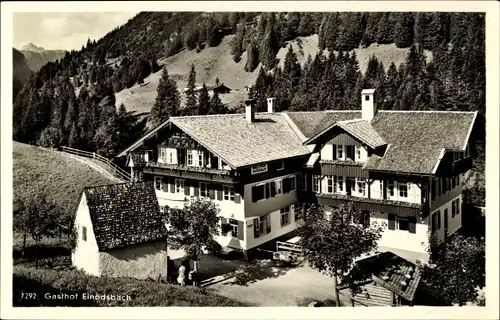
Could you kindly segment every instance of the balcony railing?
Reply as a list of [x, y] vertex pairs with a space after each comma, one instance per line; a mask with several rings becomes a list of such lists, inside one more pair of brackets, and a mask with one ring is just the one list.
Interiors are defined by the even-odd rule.
[[234, 171], [223, 169], [219, 169], [204, 167], [190, 166], [182, 164], [170, 164], [158, 162], [150, 162], [152, 161], [146, 163], [145, 168], [150, 168], [152, 172], [158, 172], [160, 173], [165, 172], [170, 175], [194, 179], [206, 180], [210, 181], [229, 182], [235, 182], [235, 176]]
[[341, 204], [341, 203], [352, 202], [355, 207], [364, 210], [375, 211], [389, 213], [394, 213], [400, 216], [408, 215], [413, 216], [417, 216], [417, 213], [421, 213], [425, 216], [428, 210], [428, 203], [420, 204], [401, 201], [382, 199], [377, 199], [335, 194], [322, 193], [317, 195], [319, 204], [331, 206], [335, 206]]

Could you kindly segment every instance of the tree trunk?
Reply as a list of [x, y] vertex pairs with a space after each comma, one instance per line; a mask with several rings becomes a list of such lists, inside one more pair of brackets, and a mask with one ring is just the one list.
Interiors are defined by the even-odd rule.
[[22, 253], [22, 257], [26, 256], [25, 255], [26, 243], [27, 238], [27, 234], [25, 232], [23, 235], [23, 244]]
[[334, 290], [334, 300], [336, 304], [337, 307], [341, 306], [340, 305], [340, 303], [339, 292], [337, 288], [338, 282], [338, 278], [336, 274], [333, 276]]

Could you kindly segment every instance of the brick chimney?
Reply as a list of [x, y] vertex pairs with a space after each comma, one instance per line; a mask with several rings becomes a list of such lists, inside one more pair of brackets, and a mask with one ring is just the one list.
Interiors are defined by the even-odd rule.
[[367, 121], [370, 122], [373, 118], [375, 115], [377, 111], [376, 102], [375, 104], [374, 97], [375, 89], [364, 89], [361, 93], [361, 99], [362, 119]]
[[267, 99], [267, 112], [270, 113], [274, 113], [275, 104], [276, 98], [272, 97], [268, 98]]

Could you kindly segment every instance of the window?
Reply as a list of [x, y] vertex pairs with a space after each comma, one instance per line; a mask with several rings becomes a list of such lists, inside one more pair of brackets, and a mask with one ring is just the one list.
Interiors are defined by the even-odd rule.
[[203, 197], [208, 197], [209, 193], [208, 195], [208, 188], [207, 183], [201, 182], [199, 183], [200, 189], [200, 196]]
[[193, 166], [193, 155], [190, 149], [189, 151], [188, 149], [187, 154], [187, 165], [189, 166]]
[[159, 162], [169, 163], [168, 161], [169, 149], [165, 147], [160, 147], [159, 150]]
[[328, 176], [327, 179], [327, 192], [329, 193], [333, 193], [334, 191], [334, 180], [333, 176]]
[[320, 193], [321, 188], [320, 187], [320, 180], [321, 182], [320, 176], [316, 175], [313, 175], [312, 180], [312, 182], [313, 192], [318, 193]]
[[232, 237], [238, 237], [238, 220], [233, 219], [229, 219], [228, 222], [231, 228], [231, 233]]
[[336, 147], [337, 153], [337, 159], [343, 159], [343, 147], [345, 146], [341, 145], [337, 145]]
[[358, 180], [358, 193], [364, 196], [366, 195], [366, 186], [364, 181], [359, 182]]
[[346, 158], [353, 161], [355, 160], [355, 147], [352, 145], [346, 145]]
[[365, 101], [369, 101], [370, 100], [370, 96], [369, 95], [365, 95]]
[[82, 226], [82, 239], [83, 241], [87, 241], [87, 228], [84, 226]]
[[288, 207], [282, 208], [280, 210], [280, 216], [281, 226], [284, 226], [289, 224], [290, 223], [289, 219], [290, 207], [286, 206]]
[[203, 151], [198, 150], [198, 167], [203, 167]]
[[404, 198], [408, 197], [408, 187], [407, 183], [398, 183], [399, 192], [399, 196]]
[[387, 191], [389, 195], [390, 196], [394, 196], [394, 180], [389, 180], [388, 183]]
[[401, 218], [396, 219], [398, 220], [397, 227], [398, 225], [398, 230], [405, 231], [409, 231], [409, 220], [407, 219]]
[[456, 214], [456, 201], [453, 201], [452, 204], [452, 216], [453, 218]]
[[290, 177], [287, 179], [289, 179], [290, 189], [289, 191], [294, 191], [296, 189], [295, 184], [295, 176]]
[[356, 146], [356, 159], [354, 159], [358, 161], [361, 160], [361, 148], [360, 146]]
[[279, 171], [279, 170], [283, 170], [284, 168], [284, 161], [282, 161], [278, 163], [277, 166], [276, 170]]
[[155, 176], [155, 186], [156, 190], [162, 190], [162, 177]]
[[184, 181], [183, 179], [175, 179], [175, 187], [176, 193], [183, 193], [184, 191], [184, 186], [185, 188]]
[[261, 173], [266, 172], [268, 171], [268, 167], [267, 164], [259, 164], [261, 165], [256, 165], [251, 167], [251, 173], [252, 175]]
[[440, 211], [438, 211], [434, 213], [432, 217], [432, 232], [436, 232], [435, 231], [440, 229]]
[[461, 210], [461, 208], [460, 199], [457, 199], [456, 202], [456, 215], [459, 215]]
[[225, 200], [229, 200], [234, 201], [234, 198], [235, 196], [233, 187], [224, 186], [223, 189], [223, 199]]
[[255, 186], [252, 187], [252, 201], [255, 202], [264, 199], [265, 195], [264, 193], [265, 193], [264, 189], [265, 185], [263, 184]]
[[266, 221], [265, 216], [261, 216], [260, 218], [259, 216], [259, 229], [261, 234], [265, 234], [265, 225]]
[[298, 180], [299, 190], [304, 191], [308, 190], [307, 189], [307, 178], [306, 174], [299, 174], [298, 176]]
[[343, 176], [338, 176], [337, 179], [337, 185], [339, 192], [342, 192], [344, 190], [343, 185], [344, 185], [344, 181]]
[[282, 194], [283, 190], [283, 181], [280, 179], [278, 179], [274, 181], [275, 189], [275, 193], [278, 194]]

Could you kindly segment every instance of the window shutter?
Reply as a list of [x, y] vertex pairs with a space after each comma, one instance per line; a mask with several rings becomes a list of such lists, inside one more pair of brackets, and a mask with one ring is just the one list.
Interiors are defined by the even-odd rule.
[[273, 180], [270, 184], [270, 191], [271, 197], [274, 197], [276, 194], [276, 184]]
[[236, 194], [235, 192], [234, 198], [234, 202], [237, 204], [241, 203], [241, 198], [240, 194]]
[[[295, 207], [296, 208], [294, 204], [290, 205], [290, 212], [291, 215], [288, 216], [293, 217], [293, 221], [289, 221], [291, 222], [296, 221], [296, 214], [295, 209], [296, 211]], [[292, 213], [293, 211], [293, 214], [291, 214]]]
[[171, 193], [175, 193], [175, 180], [174, 178], [170, 178], [169, 176], [168, 181], [168, 183], [170, 187], [170, 191]]
[[252, 202], [256, 202], [257, 200], [257, 188], [258, 187], [254, 186], [252, 188]]
[[265, 197], [266, 199], [270, 197], [270, 185], [271, 184], [267, 183], [264, 185], [265, 189]]
[[214, 185], [212, 185], [208, 184], [207, 186], [208, 190], [208, 194], [210, 199], [215, 199], [215, 194]]
[[396, 216], [393, 214], [388, 214], [388, 226], [389, 230], [395, 230], [395, 225], [396, 221], [395, 220]]
[[238, 239], [240, 240], [244, 240], [244, 225], [243, 221], [238, 221]]
[[409, 220], [409, 232], [415, 234], [416, 232], [416, 218], [412, 217], [410, 217]]
[[220, 187], [218, 187], [216, 191], [216, 196], [217, 200], [221, 201], [223, 199], [222, 197], [223, 193]]
[[441, 213], [439, 210], [437, 213], [438, 220], [437, 221], [437, 229], [440, 229], [441, 227]]
[[287, 178], [283, 179], [283, 193], [286, 193], [290, 192], [291, 187], [290, 182], [290, 178]]
[[164, 192], [168, 192], [168, 177], [163, 177], [162, 182], [162, 188]]
[[337, 151], [336, 144], [333, 144], [332, 148], [333, 150], [333, 160], [336, 160], [337, 158]]
[[266, 233], [270, 233], [271, 231], [271, 223], [270, 216], [269, 214], [265, 216], [265, 221]]
[[185, 180], [184, 183], [184, 194], [187, 196], [191, 195], [190, 194], [190, 182], [189, 180]]
[[197, 183], [195, 183], [194, 188], [194, 196], [197, 197], [198, 197], [200, 193], [199, 190], [199, 184]]
[[259, 222], [259, 218], [255, 218], [254, 220], [253, 218], [254, 230], [254, 238], [258, 238], [260, 235], [259, 229], [258, 228], [260, 224]]

